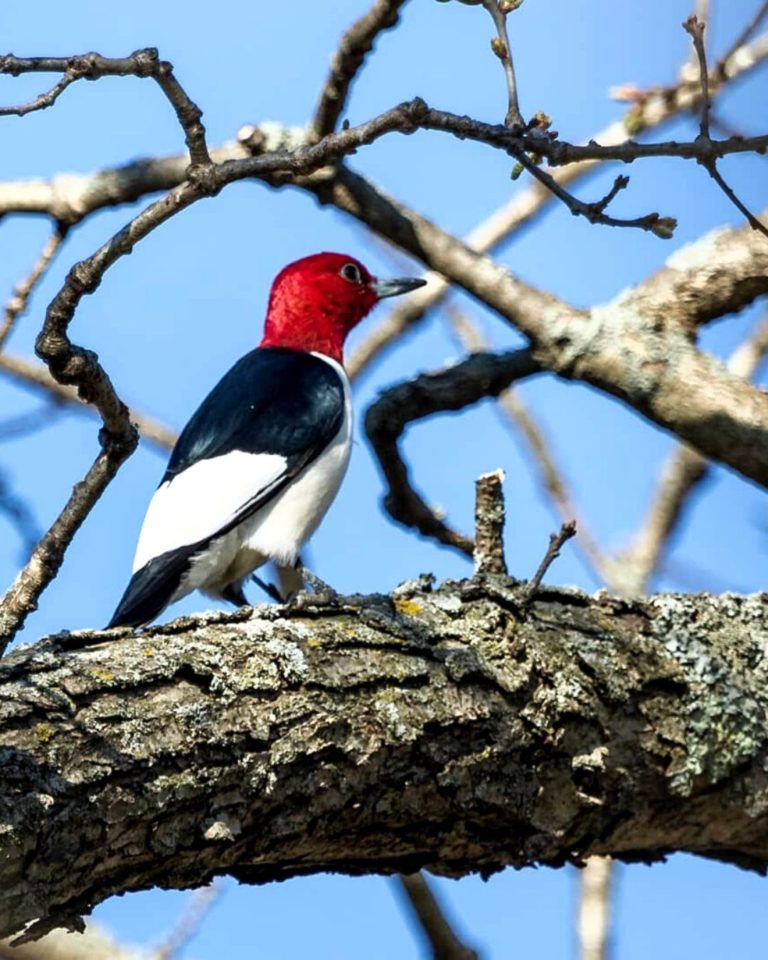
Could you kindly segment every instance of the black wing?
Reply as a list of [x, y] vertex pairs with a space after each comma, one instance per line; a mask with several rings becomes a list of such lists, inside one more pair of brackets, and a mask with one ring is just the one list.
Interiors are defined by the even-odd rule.
[[192, 558], [215, 538], [227, 533], [279, 493], [328, 446], [341, 428], [344, 416], [344, 388], [340, 376], [329, 363], [310, 354], [281, 348], [260, 348], [249, 353], [236, 363], [205, 399], [180, 435], [161, 483], [168, 481], [201, 460], [237, 451], [278, 454], [286, 459], [283, 474], [235, 509], [232, 519], [205, 539], [170, 550], [152, 558], [134, 574], [108, 626], [137, 626], [152, 620], [167, 606], [189, 569]]

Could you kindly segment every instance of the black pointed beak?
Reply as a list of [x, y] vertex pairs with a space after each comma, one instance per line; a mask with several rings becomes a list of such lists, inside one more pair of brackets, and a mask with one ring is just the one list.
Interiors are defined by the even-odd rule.
[[397, 278], [395, 279], [376, 279], [371, 282], [370, 287], [376, 295], [378, 299], [401, 295], [409, 292], [425, 285], [426, 281], [420, 278]]

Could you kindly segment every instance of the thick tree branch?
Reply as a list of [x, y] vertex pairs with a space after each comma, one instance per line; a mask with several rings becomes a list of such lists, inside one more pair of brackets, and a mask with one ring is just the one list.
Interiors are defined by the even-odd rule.
[[705, 453], [768, 487], [768, 396], [727, 371], [724, 365], [696, 349], [683, 327], [687, 321], [703, 322], [742, 307], [768, 292], [768, 245], [748, 228], [716, 230], [670, 257], [667, 268], [606, 305], [582, 312], [523, 282], [492, 261], [481, 256], [406, 205], [391, 198], [362, 177], [343, 167], [332, 180], [302, 183], [320, 198], [363, 222], [456, 283], [505, 317], [532, 340], [537, 361], [564, 377], [583, 380], [619, 398], [639, 412]]
[[[706, 479], [711, 470], [711, 464], [696, 451], [679, 443], [665, 464], [651, 506], [631, 546], [613, 562], [610, 581], [613, 591], [636, 597], [646, 592], [672, 537], [678, 528], [693, 493]], [[768, 351], [768, 320], [763, 320], [745, 342], [740, 345], [729, 358], [728, 366], [732, 373], [745, 378], [752, 378]]]
[[662, 597], [631, 604], [572, 591], [543, 591], [525, 614], [520, 589], [498, 578], [492, 590], [470, 580], [431, 591], [426, 581], [403, 586], [392, 598], [351, 598], [335, 608], [263, 608], [188, 618], [143, 633], [67, 634], [11, 655], [0, 666], [0, 739], [5, 774], [0, 782], [0, 933], [7, 935], [39, 917], [38, 933], [79, 916], [109, 894], [154, 886], [195, 886], [222, 872], [255, 883], [325, 870], [352, 873], [430, 871], [451, 876], [532, 863], [559, 864], [596, 854], [651, 861], [672, 850], [685, 850], [759, 869], [768, 866], [768, 801], [763, 771], [768, 758], [768, 597]]

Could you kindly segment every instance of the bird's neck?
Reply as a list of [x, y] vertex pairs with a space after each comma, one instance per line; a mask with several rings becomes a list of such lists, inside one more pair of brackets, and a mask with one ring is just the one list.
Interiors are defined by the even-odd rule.
[[307, 301], [290, 290], [273, 293], [265, 322], [264, 335], [260, 347], [281, 347], [308, 352], [319, 352], [343, 364], [343, 347], [348, 327], [343, 313], [332, 304], [324, 305]]
[[279, 333], [265, 331], [265, 334], [258, 347], [279, 347], [311, 353], [319, 353], [329, 357], [343, 365], [343, 343], [340, 338], [329, 335], [324, 336], [321, 331], [312, 331], [313, 336], [308, 336], [306, 331], [302, 333], [295, 333], [291, 331]]

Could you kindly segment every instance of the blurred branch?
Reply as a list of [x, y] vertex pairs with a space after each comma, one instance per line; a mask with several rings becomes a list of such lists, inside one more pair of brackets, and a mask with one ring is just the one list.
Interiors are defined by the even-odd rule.
[[408, 424], [439, 412], [459, 410], [488, 396], [496, 396], [512, 382], [541, 372], [541, 368], [528, 349], [502, 354], [476, 354], [455, 365], [434, 373], [425, 374], [388, 389], [368, 408], [365, 418], [365, 429], [388, 487], [383, 506], [394, 520], [471, 557], [475, 546], [472, 540], [449, 527], [411, 485], [408, 469], [400, 453], [398, 441]]
[[[597, 579], [605, 579], [606, 558], [588, 529], [568, 490], [565, 474], [557, 463], [549, 441], [541, 426], [528, 408], [517, 390], [510, 388], [501, 392], [497, 399], [497, 407], [503, 414], [507, 422], [523, 440], [524, 446], [536, 469], [541, 486], [551, 500], [563, 522], [576, 520], [576, 542]], [[450, 327], [465, 350], [472, 353], [488, 351], [489, 347], [478, 326], [472, 323], [464, 313], [450, 309], [447, 313]]]
[[400, 10], [407, 0], [375, 0], [374, 5], [345, 32], [331, 61], [331, 66], [314, 115], [309, 127], [308, 138], [310, 142], [316, 142], [334, 130], [343, 111], [353, 82], [380, 33], [393, 27], [398, 23]]
[[612, 883], [614, 873], [612, 860], [608, 857], [590, 857], [580, 871], [581, 891], [578, 920], [578, 932], [580, 948], [580, 960], [606, 960], [608, 953]]
[[[45, 366], [18, 355], [5, 353], [0, 355], [0, 375], [4, 375], [21, 386], [38, 388], [53, 398], [57, 404], [64, 404], [71, 407], [78, 412], [93, 415], [97, 412], [93, 406], [84, 403], [78, 396], [75, 387], [61, 384], [54, 380]], [[178, 435], [164, 424], [131, 408], [129, 412], [130, 421], [136, 426], [142, 439], [146, 440], [162, 453], [173, 448]]]
[[33, 513], [25, 500], [14, 493], [4, 473], [0, 470], [0, 515], [4, 516], [17, 532], [22, 544], [23, 561], [32, 551], [39, 536], [39, 529]]
[[462, 942], [449, 922], [442, 907], [436, 897], [432, 886], [423, 873], [397, 876], [398, 885], [430, 948], [432, 960], [479, 960], [479, 954]]
[[36, 262], [27, 277], [15, 286], [14, 290], [4, 309], [3, 320], [0, 326], [0, 352], [2, 352], [4, 343], [11, 332], [17, 319], [26, 311], [32, 292], [43, 277], [59, 249], [66, 235], [66, 227], [58, 224], [46, 242]]
[[36, 409], [0, 420], [0, 443], [29, 435], [54, 424], [56, 420], [56, 415], [60, 410], [60, 406], [55, 402], [48, 401]]
[[215, 880], [206, 886], [193, 892], [171, 932], [161, 945], [152, 951], [152, 960], [173, 960], [181, 954], [195, 934], [221, 893], [221, 885]]
[[716, 71], [720, 73], [723, 65], [739, 59], [740, 52], [751, 39], [756, 31], [768, 15], [768, 0], [763, 0], [752, 19], [748, 22], [740, 33], [717, 64]]
[[[627, 595], [638, 596], [648, 590], [650, 580], [660, 563], [662, 555], [679, 525], [692, 493], [710, 474], [712, 466], [700, 453], [680, 443], [667, 460], [652, 504], [631, 547], [617, 558], [611, 580], [615, 589]], [[768, 319], [763, 319], [749, 337], [731, 355], [727, 365], [733, 374], [747, 379], [753, 376], [768, 353]]]
[[96, 926], [89, 923], [82, 933], [54, 930], [37, 941], [16, 947], [10, 945], [10, 940], [0, 941], [0, 960], [157, 960], [153, 953], [141, 950], [131, 949], [114, 941], [107, 933]]

